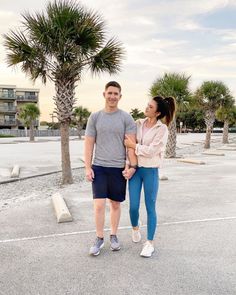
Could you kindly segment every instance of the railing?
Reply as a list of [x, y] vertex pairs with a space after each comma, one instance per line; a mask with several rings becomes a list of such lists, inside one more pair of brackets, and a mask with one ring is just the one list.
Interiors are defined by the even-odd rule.
[[16, 98], [15, 99], [15, 94], [13, 93], [8, 93], [0, 91], [0, 100], [1, 98], [6, 99], [11, 99], [15, 100]]
[[1, 107], [0, 105], [0, 112], [8, 113], [7, 112], [13, 113], [11, 112], [16, 113], [16, 109], [17, 110], [15, 106], [11, 107]]
[[[17, 125], [17, 126], [24, 127], [25, 127], [25, 124], [21, 121], [17, 119], [16, 121]], [[34, 126], [38, 126], [39, 125], [39, 121], [37, 120], [36, 120], [33, 122]]]
[[[25, 130], [13, 129], [0, 129], [0, 134], [16, 136], [17, 137], [25, 137], [26, 135]], [[34, 130], [35, 137], [36, 136], [40, 137], [55, 136], [60, 136], [60, 130]], [[71, 129], [69, 131], [70, 136], [74, 136], [78, 137], [78, 133], [77, 130]]]
[[17, 124], [16, 120], [1, 120], [0, 122], [0, 126], [16, 126]]
[[16, 95], [17, 102], [18, 101], [36, 101], [38, 100], [38, 96], [34, 95]]

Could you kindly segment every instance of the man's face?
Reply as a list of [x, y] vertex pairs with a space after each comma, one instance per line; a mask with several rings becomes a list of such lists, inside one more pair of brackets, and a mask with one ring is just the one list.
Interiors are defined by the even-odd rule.
[[119, 88], [113, 86], [109, 86], [103, 93], [104, 99], [105, 97], [106, 105], [109, 107], [113, 108], [117, 107], [118, 103], [121, 98], [122, 95], [121, 94]]

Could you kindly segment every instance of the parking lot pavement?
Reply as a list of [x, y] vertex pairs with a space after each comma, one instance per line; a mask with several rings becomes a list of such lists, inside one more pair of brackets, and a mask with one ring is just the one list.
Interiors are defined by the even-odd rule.
[[[122, 294], [205, 295], [236, 295], [236, 289], [236, 184], [235, 177], [236, 151], [225, 151], [225, 156], [202, 155], [200, 151], [191, 155], [196, 159], [204, 159], [206, 165], [196, 165], [178, 162], [174, 159], [166, 160], [162, 173], [168, 176], [169, 181], [161, 181], [157, 204], [158, 212], [158, 227], [156, 241], [156, 250], [152, 258], [144, 259], [139, 256], [142, 244], [133, 244], [130, 237], [129, 206], [127, 201], [123, 203], [119, 234], [122, 249], [115, 253], [109, 250], [109, 207], [107, 203], [105, 246], [99, 257], [90, 257], [87, 252], [95, 237], [90, 183], [80, 180], [69, 186], [62, 187], [56, 184], [61, 174], [42, 177], [40, 181], [36, 178], [22, 181], [16, 184], [0, 185], [1, 192], [8, 192], [8, 204], [0, 209], [0, 259], [1, 263], [0, 274], [0, 294], [6, 295], [37, 294], [49, 295], [80, 294]], [[50, 197], [52, 191], [58, 191], [63, 195], [73, 218], [72, 222], [57, 224]], [[58, 147], [51, 142], [45, 145], [53, 146], [47, 155], [41, 146], [42, 154], [38, 157], [41, 163], [49, 157], [54, 166], [56, 159], [55, 151]], [[142, 222], [142, 242], [145, 242], [146, 228], [146, 214], [143, 198], [140, 210], [140, 218]], [[74, 141], [72, 157], [76, 157], [81, 143]], [[9, 196], [12, 187], [16, 197]], [[32, 153], [30, 163], [34, 160]], [[22, 186], [24, 190], [18, 195]], [[25, 154], [21, 160], [24, 163]]]

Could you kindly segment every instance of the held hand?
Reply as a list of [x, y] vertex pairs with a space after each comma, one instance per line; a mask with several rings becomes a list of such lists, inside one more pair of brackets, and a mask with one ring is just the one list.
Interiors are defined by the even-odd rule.
[[131, 148], [135, 149], [136, 145], [136, 144], [133, 140], [132, 138], [127, 135], [125, 135], [124, 145], [128, 148]]
[[92, 182], [94, 178], [94, 172], [92, 168], [86, 168], [86, 180]]
[[128, 168], [130, 169], [125, 169], [122, 173], [126, 180], [127, 179], [128, 180], [132, 178], [132, 177], [136, 171], [136, 169], [132, 168]]

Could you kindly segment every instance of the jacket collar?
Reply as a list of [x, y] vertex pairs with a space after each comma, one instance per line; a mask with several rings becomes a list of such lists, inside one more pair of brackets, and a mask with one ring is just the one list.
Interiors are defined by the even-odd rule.
[[[136, 121], [137, 125], [139, 125], [143, 126], [144, 124], [148, 119], [149, 118], [144, 118], [146, 119], [139, 119]], [[162, 125], [164, 124], [160, 121], [162, 120], [158, 120], [157, 122], [152, 128], [161, 126]]]

